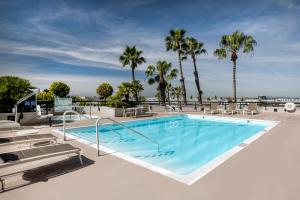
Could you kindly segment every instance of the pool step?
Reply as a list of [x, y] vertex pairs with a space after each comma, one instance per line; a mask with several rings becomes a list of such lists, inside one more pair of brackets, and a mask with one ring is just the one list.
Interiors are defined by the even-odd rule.
[[167, 151], [163, 152], [158, 152], [153, 154], [141, 155], [137, 155], [133, 157], [137, 158], [144, 158], [157, 157], [170, 156], [176, 152], [174, 151]]
[[105, 144], [116, 143], [128, 143], [133, 142], [137, 139], [132, 138], [130, 139], [122, 139], [110, 141], [101, 141], [101, 143], [107, 143]]

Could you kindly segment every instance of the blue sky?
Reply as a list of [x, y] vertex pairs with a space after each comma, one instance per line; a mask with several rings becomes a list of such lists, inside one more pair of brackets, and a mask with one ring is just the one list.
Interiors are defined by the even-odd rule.
[[[228, 60], [219, 60], [211, 53], [217, 48], [221, 36], [239, 30], [254, 37], [258, 44], [253, 54], [239, 56], [238, 63], [237, 77], [238, 81], [238, 96], [246, 96], [255, 97], [259, 95], [278, 96], [300, 96], [300, 2], [292, 0], [262, 0], [258, 2], [241, 1], [198, 1], [190, 0], [180, 1], [138, 0], [134, 1], [124, 0], [90, 1], [27, 1], [4, 0], [0, 2], [0, 75], [17, 75], [28, 79], [36, 86], [43, 89], [48, 87], [51, 82], [57, 80], [61, 80], [71, 85], [71, 94], [80, 95], [95, 95], [95, 88], [102, 82], [109, 82], [115, 87], [122, 82], [131, 80], [130, 70], [122, 67], [118, 60], [119, 56], [127, 45], [135, 45], [144, 52], [147, 63], [138, 68], [136, 74], [138, 79], [145, 83], [144, 96], [153, 96], [156, 86], [147, 86], [144, 71], [147, 65], [154, 64], [157, 60], [162, 59], [172, 62], [174, 67], [178, 66], [175, 52], [165, 52], [164, 39], [171, 28], [183, 28], [187, 30], [187, 35], [192, 36], [205, 43], [208, 54], [198, 57], [198, 68], [200, 75], [202, 89], [205, 96], [232, 96], [232, 63]], [[195, 87], [193, 75], [192, 63], [189, 59], [183, 63], [188, 95], [195, 95]], [[175, 80], [172, 85], [179, 84], [179, 80]]]

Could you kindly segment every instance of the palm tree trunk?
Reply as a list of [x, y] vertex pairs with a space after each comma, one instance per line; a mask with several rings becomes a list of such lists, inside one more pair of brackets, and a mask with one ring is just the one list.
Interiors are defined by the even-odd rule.
[[233, 62], [233, 100], [235, 103], [237, 99], [236, 90], [236, 59], [234, 59]]
[[178, 52], [179, 66], [181, 78], [180, 79], [182, 89], [182, 93], [184, 101], [184, 105], [187, 105], [186, 91], [184, 78], [183, 73], [182, 67], [181, 58], [180, 50], [178, 50]]
[[161, 87], [160, 88], [161, 97], [162, 101], [162, 105], [165, 106], [166, 102], [165, 104], [166, 100], [165, 102], [166, 97], [165, 92], [165, 88]]
[[202, 92], [201, 92], [199, 79], [196, 63], [196, 59], [194, 55], [192, 57], [194, 68], [194, 73], [196, 88], [197, 86], [198, 98], [199, 104], [202, 105]]
[[170, 105], [170, 89], [167, 89], [167, 97], [169, 105]]
[[[131, 66], [132, 73], [132, 77], [133, 83], [135, 80], [135, 75], [134, 68], [135, 70], [134, 66]], [[133, 94], [136, 101], [138, 104], [138, 96], [137, 92], [133, 92], [135, 93]]]
[[132, 80], [135, 81], [135, 76], [134, 67], [131, 67], [132, 73]]

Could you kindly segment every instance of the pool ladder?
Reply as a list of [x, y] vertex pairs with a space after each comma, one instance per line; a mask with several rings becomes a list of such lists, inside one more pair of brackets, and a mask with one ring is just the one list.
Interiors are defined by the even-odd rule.
[[[147, 136], [142, 133], [131, 128], [122, 123], [119, 122], [109, 117], [101, 117], [97, 118], [95, 125], [96, 131], [97, 153], [97, 155], [100, 156], [100, 152], [99, 145], [100, 147], [99, 135], [99, 131], [98, 127], [101, 120], [108, 120], [114, 123], [115, 124], [117, 124], [122, 127], [144, 138], [157, 146], [157, 151], [160, 152], [160, 150], [159, 143]], [[87, 117], [73, 110], [67, 110], [69, 111], [65, 111], [63, 115], [63, 127], [64, 141], [66, 141], [66, 135], [65, 128], [66, 122], [65, 118], [66, 114], [71, 113], [79, 115], [79, 116], [81, 120], [81, 117], [91, 120], [93, 119], [89, 117]], [[117, 133], [117, 134], [121, 135], [118, 133]], [[113, 131], [112, 128], [111, 130]]]
[[99, 138], [99, 133], [98, 126], [100, 121], [105, 119], [110, 121], [121, 126], [121, 127], [125, 128], [130, 131], [143, 137], [152, 143], [156, 145], [157, 145], [157, 149], [158, 153], [160, 151], [159, 147], [159, 143], [147, 136], [142, 133], [131, 128], [122, 123], [119, 122], [111, 118], [107, 117], [99, 117], [96, 121], [96, 133], [97, 149], [97, 153], [98, 157], [100, 154], [99, 145], [100, 145]]

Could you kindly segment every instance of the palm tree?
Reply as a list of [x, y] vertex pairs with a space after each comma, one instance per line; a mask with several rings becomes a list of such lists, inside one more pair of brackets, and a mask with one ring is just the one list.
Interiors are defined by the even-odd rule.
[[161, 94], [158, 90], [155, 95], [156, 99], [157, 98], [159, 105], [161, 105]]
[[176, 98], [177, 100], [178, 106], [180, 103], [180, 98], [182, 94], [182, 88], [179, 86], [175, 87], [173, 87], [171, 91], [171, 96], [172, 94], [173, 98]]
[[218, 57], [220, 59], [224, 59], [228, 57], [230, 54], [230, 58], [233, 63], [233, 99], [235, 103], [237, 99], [236, 90], [236, 62], [238, 58], [238, 53], [240, 49], [243, 49], [243, 53], [248, 53], [253, 51], [254, 50], [254, 46], [257, 44], [253, 37], [249, 35], [245, 35], [244, 33], [237, 30], [230, 35], [223, 35], [219, 44], [220, 48], [215, 50], [214, 55]]
[[166, 95], [166, 88], [168, 84], [167, 80], [171, 80], [177, 77], [178, 70], [176, 69], [172, 69], [172, 64], [167, 62], [168, 61], [159, 61], [161, 60], [157, 61], [156, 66], [150, 65], [147, 68], [145, 72], [147, 76], [149, 85], [152, 85], [157, 82], [158, 84], [158, 88], [157, 88], [160, 92], [161, 99], [162, 101], [162, 105], [165, 105]]
[[130, 98], [131, 89], [132, 85], [130, 82], [122, 82], [118, 87], [119, 91], [118, 92], [122, 95], [120, 96], [124, 96], [126, 102], [128, 103]]
[[183, 47], [184, 51], [184, 52], [186, 55], [190, 55], [192, 59], [194, 68], [194, 74], [196, 86], [197, 87], [198, 97], [199, 104], [202, 105], [202, 91], [200, 87], [198, 72], [196, 64], [196, 55], [207, 54], [207, 53], [206, 49], [203, 48], [204, 44], [204, 43], [196, 41], [198, 40], [192, 37], [187, 37], [185, 40]]
[[170, 106], [170, 93], [172, 89], [172, 87], [171, 83], [169, 83], [166, 88], [167, 98], [167, 99], [169, 103]]
[[[130, 66], [132, 74], [132, 79], [133, 83], [136, 79], [135, 78], [135, 70], [138, 66], [138, 65], [146, 62], [145, 58], [140, 55], [144, 52], [142, 51], [137, 50], [136, 46], [131, 46], [133, 47], [127, 46], [126, 46], [125, 50], [121, 56], [119, 57], [119, 61], [122, 63], [123, 67], [128, 66]], [[138, 100], [138, 96], [137, 94], [133, 94], [137, 102]]]
[[184, 45], [185, 32], [187, 32], [183, 29], [177, 29], [173, 30], [170, 30], [169, 36], [166, 37], [165, 40], [166, 49], [167, 51], [172, 50], [177, 52], [178, 56], [180, 73], [180, 79], [182, 90], [184, 102], [185, 105], [187, 105], [186, 91], [184, 78], [183, 74], [182, 65], [181, 60], [182, 62], [182, 55], [183, 53], [182, 48], [183, 43]]
[[135, 97], [137, 104], [139, 101], [138, 94], [141, 93], [142, 90], [144, 90], [143, 86], [140, 82], [139, 80], [134, 80], [133, 82], [132, 80], [131, 87], [131, 91], [132, 93]]

